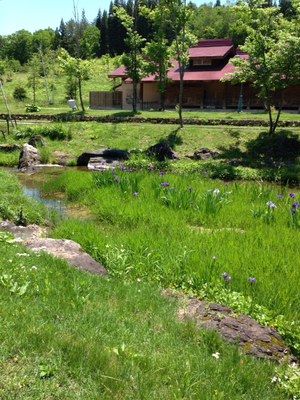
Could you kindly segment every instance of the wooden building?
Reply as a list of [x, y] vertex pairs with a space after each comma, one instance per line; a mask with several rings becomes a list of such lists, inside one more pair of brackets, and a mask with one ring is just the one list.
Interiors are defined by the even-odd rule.
[[[200, 41], [198, 45], [189, 49], [189, 64], [184, 73], [184, 94], [183, 107], [187, 109], [237, 109], [242, 100], [242, 106], [246, 109], [263, 109], [264, 105], [261, 100], [257, 97], [257, 91], [252, 87], [250, 83], [235, 85], [228, 81], [224, 81], [229, 74], [234, 72], [235, 68], [229, 61], [234, 57], [240, 57], [247, 58], [248, 56], [234, 47], [231, 39], [214, 39]], [[139, 92], [138, 109], [155, 109], [159, 108], [159, 93], [157, 89], [157, 81], [155, 76], [149, 75], [141, 81], [138, 87]], [[132, 109], [132, 81], [127, 76], [125, 67], [123, 66], [108, 75], [111, 79], [121, 78], [122, 83], [116, 90], [122, 94], [118, 97], [118, 106], [123, 109]], [[179, 83], [180, 79], [179, 74], [179, 70], [177, 62], [173, 62], [173, 66], [170, 70], [168, 76], [170, 80], [165, 97], [165, 108], [174, 108], [178, 103]], [[295, 110], [299, 111], [300, 107], [300, 86], [293, 86], [285, 90], [283, 94], [279, 94], [284, 109]], [[94, 104], [92, 108], [106, 108], [105, 104]]]

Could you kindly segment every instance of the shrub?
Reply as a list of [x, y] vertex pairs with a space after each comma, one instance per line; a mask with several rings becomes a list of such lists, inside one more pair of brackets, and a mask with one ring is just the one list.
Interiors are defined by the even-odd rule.
[[14, 91], [13, 94], [14, 99], [17, 100], [22, 101], [26, 99], [27, 95], [25, 88], [21, 86], [17, 86]]
[[33, 104], [30, 104], [26, 105], [26, 112], [36, 112], [40, 111], [40, 107], [37, 106]]
[[66, 140], [70, 140], [72, 139], [72, 135], [70, 131], [71, 130], [67, 128], [61, 124], [55, 124], [57, 125], [47, 126], [38, 129], [39, 134], [52, 140], [61, 140], [59, 141]]

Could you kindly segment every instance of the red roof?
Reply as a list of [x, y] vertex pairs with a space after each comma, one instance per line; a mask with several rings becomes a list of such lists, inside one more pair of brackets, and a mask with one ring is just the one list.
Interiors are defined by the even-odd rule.
[[190, 48], [189, 50], [189, 54], [190, 58], [222, 58], [224, 57], [232, 50], [233, 46], [221, 46], [217, 47], [208, 47], [210, 48], [200, 47]]
[[122, 66], [116, 69], [116, 70], [109, 74], [108, 75], [109, 78], [126, 78], [127, 74], [126, 69], [124, 66]]
[[[224, 78], [226, 74], [235, 72], [235, 68], [232, 64], [228, 63], [218, 69], [196, 70], [191, 70], [187, 69], [184, 74], [184, 81], [219, 81]], [[180, 81], [179, 69], [177, 63], [173, 63], [174, 67], [170, 69], [168, 76], [172, 81]], [[155, 75], [150, 75], [143, 79], [142, 82], [151, 82], [155, 81]], [[129, 79], [125, 82], [131, 82]]]
[[[198, 46], [189, 48], [190, 58], [200, 57], [198, 58], [217, 58], [221, 59], [227, 57], [232, 51], [232, 56], [234, 56], [235, 52], [233, 44], [231, 39], [214, 39], [210, 40], [205, 40], [199, 41]], [[186, 68], [184, 75], [184, 81], [218, 81], [226, 77], [225, 75], [236, 71], [235, 67], [225, 60], [218, 65], [214, 65], [202, 66], [198, 69], [194, 69]], [[171, 68], [168, 74], [168, 78], [174, 81], [180, 81], [178, 63], [172, 60], [173, 64], [173, 68]], [[107, 76], [112, 78], [117, 77], [126, 78], [126, 70], [124, 66], [122, 66]], [[155, 75], [149, 75], [142, 80], [142, 82], [151, 82], [155, 81]], [[130, 83], [131, 79], [125, 79], [125, 83]], [[243, 58], [247, 55], [243, 54], [238, 55]], [[240, 50], [239, 53], [243, 53]]]

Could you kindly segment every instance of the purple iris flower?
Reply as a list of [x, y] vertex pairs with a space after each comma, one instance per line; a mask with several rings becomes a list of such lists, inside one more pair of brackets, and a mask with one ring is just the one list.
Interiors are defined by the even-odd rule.
[[165, 175], [165, 172], [164, 171], [160, 171], [160, 175], [163, 176]]
[[295, 198], [296, 196], [296, 194], [294, 193], [290, 193], [290, 198]]
[[248, 280], [251, 284], [252, 285], [256, 283], [256, 278], [253, 277], [249, 277]]
[[268, 201], [266, 204], [269, 208], [274, 209], [278, 207], [272, 202], [272, 201]]
[[162, 187], [169, 187], [170, 185], [170, 183], [166, 182], [164, 182], [160, 184]]
[[117, 176], [114, 180], [114, 182], [119, 183], [119, 178]]
[[134, 192], [133, 195], [134, 197], [138, 197], [138, 192]]
[[298, 202], [295, 203], [291, 206], [294, 208], [298, 208], [300, 205], [300, 203]]

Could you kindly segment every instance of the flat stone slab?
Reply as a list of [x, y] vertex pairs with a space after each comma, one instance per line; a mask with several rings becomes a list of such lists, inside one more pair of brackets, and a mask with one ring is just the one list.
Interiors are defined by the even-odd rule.
[[95, 151], [85, 152], [80, 155], [77, 160], [77, 166], [87, 166], [90, 162], [91, 157], [93, 159], [98, 161], [95, 162], [101, 163], [101, 162], [110, 164], [113, 162], [128, 160], [130, 156], [129, 152], [125, 150], [113, 149], [102, 149]]
[[38, 238], [24, 242], [25, 246], [32, 250], [32, 251], [36, 253], [45, 252], [54, 256], [58, 258], [63, 259], [73, 266], [82, 270], [84, 270], [94, 274], [104, 275], [108, 274], [105, 268], [91, 257], [91, 256], [84, 252], [79, 244], [71, 240], [64, 239], [42, 238]]
[[105, 276], [109, 274], [103, 266], [92, 258], [89, 254], [85, 253], [79, 244], [71, 240], [62, 239], [44, 238], [40, 237], [47, 234], [47, 230], [36, 225], [18, 226], [9, 221], [1, 221], [0, 230], [14, 234], [15, 239], [12, 241], [19, 242], [36, 253], [45, 252], [66, 261], [71, 265], [79, 269], [87, 271], [91, 273]]
[[275, 329], [261, 325], [249, 316], [245, 315], [237, 314], [229, 307], [216, 304], [210, 304], [205, 301], [190, 297], [180, 292], [166, 288], [162, 293], [165, 297], [179, 301], [179, 306], [178, 315], [180, 320], [191, 319], [197, 323], [197, 327], [216, 331], [220, 333], [224, 340], [234, 344], [238, 344], [244, 354], [250, 354], [256, 357], [276, 361], [288, 360], [291, 361], [297, 361], [285, 344], [283, 339]]

